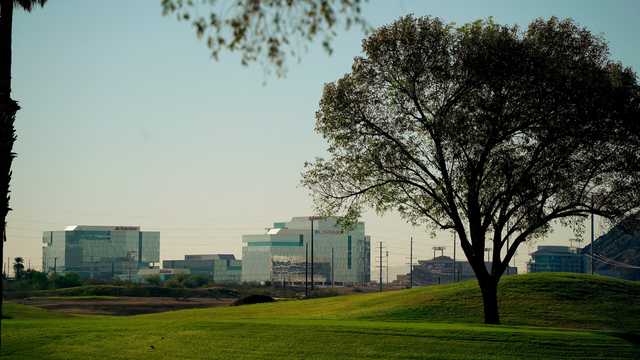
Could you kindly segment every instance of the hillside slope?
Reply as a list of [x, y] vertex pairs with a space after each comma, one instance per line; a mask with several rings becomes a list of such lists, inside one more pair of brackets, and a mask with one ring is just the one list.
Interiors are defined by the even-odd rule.
[[[539, 273], [504, 277], [499, 288], [499, 306], [503, 324], [571, 328], [640, 331], [640, 283], [599, 276], [561, 273]], [[319, 299], [283, 301], [277, 303], [214, 309], [192, 310], [150, 315], [144, 315], [165, 319], [191, 317], [195, 320], [204, 317], [212, 317], [218, 319], [324, 319], [449, 322], [481, 323], [483, 318], [480, 292], [475, 280], [461, 283], [368, 294], [362, 294]]]

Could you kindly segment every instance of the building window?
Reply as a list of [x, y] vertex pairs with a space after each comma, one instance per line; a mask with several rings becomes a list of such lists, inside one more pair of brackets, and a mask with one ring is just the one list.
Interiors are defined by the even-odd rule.
[[303, 234], [300, 234], [299, 237], [299, 246], [303, 246], [304, 241], [304, 237]]

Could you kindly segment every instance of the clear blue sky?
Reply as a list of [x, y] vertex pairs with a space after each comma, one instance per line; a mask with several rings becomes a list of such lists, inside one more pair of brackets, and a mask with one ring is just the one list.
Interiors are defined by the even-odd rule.
[[[329, 57], [318, 46], [312, 45], [299, 64], [291, 61], [286, 79], [266, 78], [260, 66], [242, 67], [234, 54], [223, 54], [218, 62], [212, 61], [204, 43], [197, 40], [189, 25], [161, 15], [160, 1], [108, 1], [50, 0], [46, 7], [28, 14], [18, 11], [14, 18], [13, 57], [13, 93], [23, 108], [18, 114], [16, 124], [18, 135], [12, 187], [12, 212], [9, 218], [6, 256], [23, 256], [39, 266], [41, 259], [41, 232], [47, 230], [57, 230], [71, 224], [141, 224], [145, 229], [161, 231], [161, 258], [168, 259], [191, 253], [229, 252], [241, 255], [241, 234], [261, 232], [273, 222], [311, 213], [312, 205], [306, 191], [298, 186], [303, 162], [325, 153], [323, 140], [313, 130], [314, 118], [323, 85], [349, 71], [353, 57], [360, 53], [361, 33], [339, 31], [334, 54]], [[613, 58], [640, 70], [640, 49], [637, 38], [640, 1], [386, 1], [378, 0], [365, 4], [365, 15], [372, 25], [388, 24], [403, 14], [431, 15], [460, 24], [492, 15], [498, 23], [526, 25], [536, 17], [570, 17], [608, 40]], [[381, 218], [369, 213], [365, 218], [368, 233], [389, 245], [391, 273], [406, 269], [409, 235], [416, 238], [415, 252], [419, 258], [432, 257], [431, 245], [450, 245], [449, 235], [432, 239], [420, 229], [412, 229], [392, 214]], [[545, 243], [567, 244], [568, 232], [556, 231]], [[516, 263], [523, 266], [530, 248], [522, 247]]]

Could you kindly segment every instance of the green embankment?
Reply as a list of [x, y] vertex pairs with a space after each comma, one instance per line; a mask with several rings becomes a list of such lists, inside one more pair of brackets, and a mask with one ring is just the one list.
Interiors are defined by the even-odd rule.
[[503, 326], [486, 326], [481, 324], [481, 305], [477, 286], [472, 282], [399, 291], [257, 305], [180, 311], [130, 317], [107, 317], [73, 316], [50, 318], [57, 315], [18, 305], [9, 305], [6, 313], [13, 318], [2, 322], [2, 355], [7, 358], [42, 359], [124, 359], [152, 357], [156, 359], [227, 358], [297, 358], [338, 359], [355, 358], [396, 359], [419, 358], [593, 358], [640, 358], [640, 284], [600, 277], [562, 274], [536, 274], [505, 278], [500, 291]]
[[[499, 293], [499, 306], [503, 324], [571, 328], [622, 330], [635, 331], [640, 330], [640, 283], [614, 279], [606, 277], [575, 274], [543, 274], [539, 273], [502, 278]], [[483, 316], [481, 296], [476, 281], [468, 281], [460, 283], [440, 286], [421, 287], [408, 290], [364, 294], [257, 305], [251, 307], [225, 308], [215, 312], [217, 318], [232, 319], [245, 318], [249, 319], [278, 317], [284, 318], [339, 319], [393, 321], [416, 321], [482, 323]], [[155, 315], [161, 318], [199, 316], [199, 309], [191, 312], [169, 313]]]
[[122, 296], [137, 297], [166, 297], [183, 298], [187, 297], [206, 298], [234, 298], [239, 296], [239, 293], [235, 290], [222, 287], [208, 288], [168, 288], [156, 286], [125, 286], [103, 285], [87, 285], [83, 286], [67, 288], [44, 290], [26, 290], [10, 291], [5, 294], [5, 298], [12, 299], [20, 299], [30, 297], [60, 297], [83, 296], [114, 296], [118, 297]]

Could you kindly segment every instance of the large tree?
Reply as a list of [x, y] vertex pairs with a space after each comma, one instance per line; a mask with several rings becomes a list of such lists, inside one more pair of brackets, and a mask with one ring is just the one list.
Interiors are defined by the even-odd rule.
[[[593, 213], [613, 219], [638, 211], [640, 203], [640, 141], [639, 137], [640, 93], [634, 71], [610, 60], [606, 42], [570, 20], [537, 19], [525, 30], [494, 23], [491, 19], [456, 27], [436, 18], [407, 16], [379, 29], [363, 41], [363, 56], [355, 58], [351, 72], [333, 83], [326, 84], [316, 116], [316, 130], [328, 141], [328, 159], [319, 158], [305, 166], [302, 183], [311, 189], [320, 212], [344, 214], [347, 221], [355, 219], [366, 205], [380, 212], [396, 210], [408, 221], [435, 229], [455, 231], [481, 288], [486, 323], [499, 323], [497, 285], [509, 262], [522, 242], [549, 234], [554, 223], [579, 229], [583, 217]], [[492, 261], [485, 265], [484, 248], [492, 248]]]

